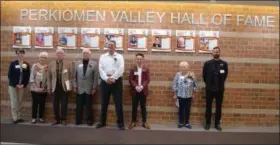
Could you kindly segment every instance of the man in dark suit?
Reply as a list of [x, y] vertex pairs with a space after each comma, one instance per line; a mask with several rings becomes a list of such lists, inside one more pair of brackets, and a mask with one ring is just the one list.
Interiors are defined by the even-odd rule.
[[64, 34], [63, 36], [62, 34], [62, 36], [59, 41], [59, 44], [62, 45], [67, 45], [67, 39]]
[[132, 98], [132, 122], [129, 126], [129, 129], [136, 127], [137, 109], [140, 101], [142, 120], [142, 126], [145, 128], [150, 129], [150, 128], [146, 121], [147, 116], [146, 109], [146, 98], [148, 94], [148, 85], [150, 81], [150, 77], [149, 68], [145, 65], [143, 63], [144, 59], [144, 55], [142, 53], [138, 53], [137, 55], [136, 53], [136, 60], [137, 64], [136, 64], [130, 69], [129, 76], [129, 82], [131, 86]]
[[205, 83], [206, 93], [206, 114], [205, 112], [206, 122], [204, 128], [205, 130], [209, 130], [211, 122], [212, 106], [213, 99], [215, 98], [216, 102], [215, 126], [215, 127], [218, 131], [222, 131], [222, 129], [220, 125], [221, 116], [222, 112], [222, 106], [224, 90], [224, 85], [227, 78], [228, 72], [228, 66], [227, 62], [220, 59], [220, 49], [219, 47], [215, 47], [214, 49], [213, 47], [213, 59], [206, 62], [205, 63], [203, 67], [203, 79]]
[[161, 46], [160, 37], [156, 36], [158, 37], [155, 37], [155, 42], [153, 43], [153, 47], [160, 48], [161, 48]]
[[129, 45], [132, 46], [136, 46], [137, 44], [137, 40], [135, 35], [131, 35], [133, 36], [130, 36], [130, 41]]
[[21, 118], [22, 113], [23, 105], [22, 107], [23, 97], [25, 89], [29, 82], [30, 72], [30, 65], [25, 61], [24, 60], [25, 50], [23, 49], [17, 49], [16, 52], [18, 59], [14, 61], [11, 62], [9, 68], [8, 72], [9, 88], [9, 92], [11, 104], [11, 109], [13, 121], [13, 125], [14, 124], [25, 121]]

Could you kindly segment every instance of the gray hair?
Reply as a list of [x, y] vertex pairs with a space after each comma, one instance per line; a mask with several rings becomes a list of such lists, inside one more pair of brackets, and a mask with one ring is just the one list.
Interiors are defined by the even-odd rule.
[[40, 52], [38, 56], [39, 57], [47, 57], [48, 59], [48, 53], [44, 51], [45, 52]]
[[56, 53], [61, 52], [66, 53], [63, 51], [65, 50], [61, 48], [57, 48], [56, 51]]
[[184, 67], [189, 68], [189, 65], [187, 61], [181, 61], [179, 65], [181, 67], [182, 66], [186, 66]]

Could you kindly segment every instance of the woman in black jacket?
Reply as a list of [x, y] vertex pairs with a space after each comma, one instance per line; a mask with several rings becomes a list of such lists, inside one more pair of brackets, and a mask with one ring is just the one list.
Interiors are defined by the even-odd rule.
[[29, 64], [25, 61], [24, 60], [25, 50], [23, 49], [17, 49], [16, 52], [18, 59], [14, 61], [11, 62], [9, 68], [8, 72], [9, 88], [9, 92], [11, 104], [11, 109], [13, 121], [14, 124], [17, 124], [19, 122], [23, 122], [23, 120], [21, 117], [22, 110], [23, 106], [22, 106], [24, 91], [27, 85], [28, 85], [30, 74], [30, 68]]

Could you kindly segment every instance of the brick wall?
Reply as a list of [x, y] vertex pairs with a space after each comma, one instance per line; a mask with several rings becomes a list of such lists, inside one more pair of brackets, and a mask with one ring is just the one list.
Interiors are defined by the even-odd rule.
[[[222, 50], [222, 56], [229, 64], [229, 74], [226, 85], [223, 108], [223, 115], [222, 119], [223, 125], [242, 125], [265, 126], [271, 126], [279, 124], [279, 28], [279, 11], [278, 7], [266, 6], [261, 6], [239, 5], [195, 3], [157, 2], [62, 2], [7, 2], [1, 2], [1, 84], [1, 118], [11, 118], [9, 99], [7, 90], [7, 69], [10, 61], [15, 58], [12, 47], [12, 26], [26, 26], [73, 27], [122, 28], [126, 29], [131, 28], [166, 29], [176, 30], [213, 30], [220, 31], [219, 45]], [[269, 15], [275, 16], [275, 27], [271, 28], [246, 26], [242, 24], [238, 26], [234, 22], [225, 26], [202, 26], [182, 24], [170, 24], [170, 15], [165, 16], [162, 25], [157, 22], [154, 24], [136, 24], [121, 22], [113, 22], [109, 19], [104, 22], [78, 22], [73, 21], [67, 22], [21, 20], [19, 15], [22, 8], [33, 9], [41, 9], [80, 10], [85, 9], [104, 10], [108, 11], [112, 10], [137, 11], [146, 12], [148, 11], [181, 13], [202, 12], [207, 16], [216, 13], [220, 13], [224, 14], [229, 13], [233, 15], [233, 21], [236, 14], [256, 16]], [[192, 53], [175, 53], [173, 49], [171, 53], [153, 52], [149, 50], [143, 54], [146, 54], [146, 63], [150, 64], [151, 74], [150, 94], [147, 101], [148, 109], [148, 121], [152, 123], [173, 123], [177, 122], [177, 109], [174, 105], [174, 100], [172, 99], [171, 82], [175, 74], [178, 70], [178, 65], [180, 61], [185, 60], [189, 62], [192, 70], [196, 73], [200, 87], [196, 97], [193, 101], [191, 119], [192, 124], [203, 124], [205, 107], [204, 87], [201, 77], [201, 71], [204, 62], [212, 57], [210, 54]], [[126, 44], [124, 46], [125, 68], [124, 81], [124, 108], [125, 122], [128, 123], [131, 119], [131, 97], [127, 81], [129, 68], [133, 65], [135, 52], [128, 52]], [[32, 48], [27, 50], [27, 61], [31, 64], [37, 61], [37, 55], [41, 50]], [[28, 91], [25, 97], [25, 116], [30, 119], [31, 113], [30, 108], [32, 100]], [[72, 94], [69, 100], [69, 120], [74, 121], [75, 96]], [[99, 119], [99, 110], [100, 98], [98, 93], [94, 98], [94, 115], [97, 122]], [[76, 50], [66, 50], [67, 56], [66, 60], [73, 60], [80, 51], [79, 48]], [[51, 108], [51, 98], [48, 98], [46, 116], [49, 121], [54, 117]], [[114, 123], [115, 121], [114, 106], [110, 106], [108, 115], [109, 122]], [[92, 59], [97, 60], [100, 54], [104, 52], [103, 50], [93, 51]], [[100, 45], [102, 49], [104, 45], [104, 36], [101, 35]], [[176, 47], [176, 39], [173, 35], [172, 40], [172, 48]], [[148, 47], [152, 46], [151, 36], [149, 35]], [[125, 34], [123, 42], [127, 42], [128, 38]], [[51, 54], [55, 54], [53, 50], [45, 50]], [[50, 60], [54, 60], [54, 56], [50, 56]]]

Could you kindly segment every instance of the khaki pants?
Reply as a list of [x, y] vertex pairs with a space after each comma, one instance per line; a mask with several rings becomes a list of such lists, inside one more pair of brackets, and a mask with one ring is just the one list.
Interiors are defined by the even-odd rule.
[[11, 104], [11, 111], [13, 120], [15, 121], [22, 118], [21, 117], [21, 116], [23, 105], [22, 106], [24, 92], [25, 88], [19, 89], [9, 86], [9, 93]]

